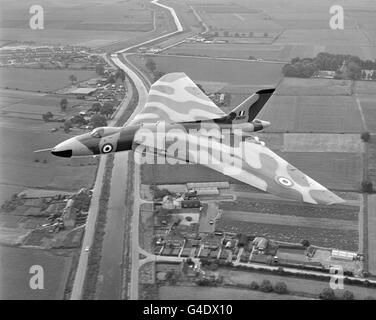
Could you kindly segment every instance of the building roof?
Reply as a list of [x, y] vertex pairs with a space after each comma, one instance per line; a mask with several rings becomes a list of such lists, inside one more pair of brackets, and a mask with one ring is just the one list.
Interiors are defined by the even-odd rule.
[[89, 94], [94, 92], [98, 89], [96, 88], [78, 88], [76, 89], [71, 91], [72, 94]]

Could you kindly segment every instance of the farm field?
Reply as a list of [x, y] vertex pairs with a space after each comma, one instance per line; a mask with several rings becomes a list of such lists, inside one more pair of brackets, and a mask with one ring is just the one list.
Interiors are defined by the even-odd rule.
[[359, 206], [354, 206], [338, 205], [327, 207], [329, 206], [312, 205], [304, 203], [275, 201], [269, 200], [264, 200], [260, 202], [255, 199], [251, 199], [239, 196], [238, 195], [235, 202], [221, 202], [220, 207], [222, 209], [230, 211], [256, 212], [261, 214], [291, 216], [311, 218], [340, 219], [338, 220], [358, 221]]
[[318, 96], [331, 96], [344, 95], [348, 96], [352, 94], [352, 81], [350, 80], [319, 79], [305, 78], [299, 78], [285, 77], [278, 86], [276, 94], [280, 95], [293, 96], [309, 96], [313, 95]]
[[309, 217], [301, 217], [289, 215], [283, 215], [263, 213], [245, 211], [229, 210], [225, 209], [221, 218], [222, 219], [227, 220], [239, 221], [247, 223], [249, 222], [259, 224], [268, 224], [286, 226], [305, 227], [323, 229], [346, 231], [357, 231], [358, 225], [357, 221], [344, 220], [323, 218]]
[[[70, 269], [71, 261], [71, 257], [67, 255], [57, 255], [45, 250], [31, 249], [24, 249], [12, 247], [0, 246], [0, 255], [7, 258], [0, 260], [0, 281], [1, 285], [0, 292], [0, 300], [13, 300], [13, 299], [28, 300], [32, 299], [37, 300], [56, 300], [63, 299], [65, 287]], [[32, 265], [38, 265], [43, 266], [44, 274], [44, 290], [32, 290], [29, 285], [31, 275], [29, 271]]]
[[[320, 281], [316, 280], [282, 276], [274, 274], [257, 272], [251, 272], [236, 270], [230, 270], [222, 268], [217, 269], [224, 277], [226, 283], [235, 284], [248, 284], [254, 281], [261, 283], [263, 279], [268, 279], [273, 285], [277, 282], [285, 282], [289, 290], [293, 292], [301, 292], [319, 295], [323, 289], [329, 287], [328, 281]], [[373, 296], [374, 298], [376, 294], [376, 290], [352, 285], [346, 285], [345, 289], [352, 291], [354, 293], [355, 299], [364, 299], [368, 296]], [[335, 290], [336, 297], [341, 297], [343, 293], [343, 290]]]
[[164, 52], [171, 54], [201, 56], [218, 57], [235, 58], [248, 59], [250, 55], [256, 58], [260, 58], [274, 60], [280, 59], [281, 54], [284, 46], [265, 45], [247, 44], [216, 44], [194, 43], [184, 43], [177, 46], [171, 48]]
[[[322, 161], [322, 154], [313, 152], [283, 152], [277, 151], [276, 153], [315, 180], [333, 190], [358, 191], [362, 180], [362, 158], [361, 154], [353, 153], [343, 153], [333, 152], [324, 154], [326, 161]], [[146, 184], [151, 184], [154, 182], [160, 184], [193, 182], [220, 181], [228, 181], [232, 183], [240, 183], [236, 180], [201, 165], [187, 164], [171, 165], [173, 164], [157, 164], [153, 165], [145, 164], [142, 167], [142, 182]]]
[[14, 89], [33, 91], [40, 91], [47, 92], [56, 90], [71, 84], [69, 77], [72, 74], [76, 76], [79, 81], [87, 80], [96, 76], [95, 71], [79, 70], [49, 70], [25, 68], [0, 68], [0, 87]]
[[29, 8], [36, 3], [29, 0], [18, 2], [2, 0], [2, 17], [0, 27], [1, 40], [33, 41], [38, 44], [59, 44], [82, 45], [94, 47], [129, 38], [134, 37], [153, 28], [153, 18], [152, 11], [142, 7], [134, 1], [127, 2], [107, 1], [92, 2], [90, 1], [78, 4], [74, 1], [49, 1], [43, 0], [37, 3], [43, 7], [45, 14], [45, 29], [36, 32], [29, 27]]
[[[0, 90], [0, 110], [3, 114], [0, 118], [0, 204], [12, 195], [21, 191], [27, 187], [49, 187], [55, 189], [76, 190], [84, 186], [91, 186], [96, 169], [96, 161], [91, 158], [64, 159], [54, 157], [47, 153], [34, 154], [34, 150], [52, 147], [71, 136], [77, 134], [68, 135], [61, 132], [51, 133], [51, 129], [60, 125], [56, 123], [46, 123], [41, 120], [41, 114], [49, 110], [57, 116], [61, 111], [59, 105], [60, 97], [29, 92], [6, 90]], [[78, 102], [68, 98], [69, 107]]]
[[350, 153], [364, 153], [364, 143], [361, 139], [360, 134], [333, 134], [311, 133], [283, 133], [283, 143], [282, 152], [327, 152]]
[[212, 299], [219, 300], [279, 300], [282, 298], [285, 300], [305, 300], [301, 297], [292, 295], [283, 295], [283, 296], [273, 293], [265, 293], [258, 291], [254, 291], [246, 289], [227, 288], [217, 287], [209, 287], [187, 286], [160, 286], [158, 289], [158, 296], [160, 300], [206, 300], [204, 299], [210, 300]]
[[273, 224], [269, 223], [255, 223], [241, 220], [226, 219], [224, 214], [221, 219], [216, 224], [217, 229], [229, 232], [242, 233], [260, 236], [264, 236], [269, 237], [274, 240], [297, 243], [304, 239], [309, 240], [311, 244], [326, 247], [354, 251], [358, 251], [358, 230], [343, 230], [314, 227], [305, 227], [290, 225]]
[[367, 130], [364, 130], [374, 133], [376, 133], [376, 95], [369, 96], [367, 95], [363, 95], [359, 97], [359, 101], [363, 112]]
[[[156, 64], [157, 70], [167, 73], [174, 72], [184, 72], [193, 80], [198, 82], [202, 81], [206, 81], [226, 83], [230, 89], [226, 88], [227, 92], [231, 92], [232, 87], [240, 88], [240, 93], [249, 93], [253, 89], [263, 87], [274, 87], [278, 83], [282, 76], [281, 72], [282, 64], [276, 64], [242, 61], [227, 61], [215, 59], [201, 58], [170, 57], [166, 56], [153, 55], [152, 57]], [[134, 55], [128, 58], [136, 65], [147, 73], [145, 65], [146, 61], [146, 57], [139, 55]]]
[[357, 153], [353, 153], [331, 152], [325, 153], [325, 161], [323, 161], [323, 153], [305, 152], [277, 152], [280, 156], [315, 180], [329, 188], [334, 190], [355, 191], [359, 190], [363, 175], [363, 168], [362, 155]]
[[317, 95], [307, 96], [279, 95], [278, 91], [258, 116], [261, 119], [272, 122], [272, 126], [266, 129], [265, 132], [302, 132], [325, 133], [359, 133], [365, 130], [362, 121], [359, 109], [353, 96], [325, 96]]
[[[31, 92], [23, 92], [19, 90], [0, 90], [0, 112], [1, 110], [0, 122], [2, 126], [25, 128], [23, 127], [11, 122], [10, 119], [31, 119], [36, 121], [26, 123], [26, 127], [40, 127], [42, 122], [42, 114], [43, 114], [49, 111], [53, 113], [57, 117], [63, 114], [60, 107], [60, 102], [63, 96]], [[80, 111], [85, 108], [82, 101], [73, 97], [67, 97], [68, 103], [67, 114]], [[42, 124], [51, 129], [54, 127], [59, 126], [55, 123], [44, 123]]]
[[60, 190], [77, 190], [83, 187], [89, 187], [92, 185], [96, 170], [96, 161], [91, 158], [61, 159], [54, 157], [47, 152], [45, 153], [35, 154], [34, 150], [51, 147], [68, 138], [68, 135], [56, 133], [52, 134], [48, 131], [40, 130], [21, 130], [1, 127], [0, 154], [0, 184], [1, 188], [0, 201], [1, 203], [15, 193], [23, 190], [28, 187], [48, 188]]

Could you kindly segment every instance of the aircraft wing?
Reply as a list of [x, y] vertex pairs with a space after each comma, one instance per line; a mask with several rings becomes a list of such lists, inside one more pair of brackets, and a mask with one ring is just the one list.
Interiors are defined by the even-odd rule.
[[152, 141], [147, 142], [143, 139], [136, 138], [135, 142], [155, 151], [158, 155], [180, 160], [182, 163], [189, 162], [203, 165], [259, 189], [283, 198], [314, 204], [323, 204], [327, 205], [345, 202], [345, 201], [280, 157], [255, 138], [251, 138], [239, 142], [236, 147], [232, 147], [217, 141], [212, 140], [211, 147], [203, 147], [204, 143], [199, 139], [191, 134], [183, 133], [185, 134], [180, 136], [176, 135], [177, 140], [186, 145], [185, 152], [180, 153], [170, 146], [163, 147], [159, 146], [156, 148]]
[[185, 73], [170, 73], [163, 76], [151, 86], [146, 104], [130, 123], [132, 125], [162, 121], [169, 123], [190, 122], [200, 120], [208, 120], [220, 118], [227, 115], [207, 97]]

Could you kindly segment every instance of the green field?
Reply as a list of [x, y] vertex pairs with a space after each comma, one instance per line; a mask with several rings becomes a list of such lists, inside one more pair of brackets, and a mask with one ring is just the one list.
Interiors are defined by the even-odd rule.
[[[251, 87], [266, 87], [275, 86], [282, 77], [281, 70], [283, 64], [273, 64], [256, 62], [240, 61], [228, 61], [216, 59], [175, 57], [163, 56], [153, 56], [152, 58], [155, 62], [158, 70], [166, 73], [175, 72], [184, 72], [193, 80], [198, 82], [203, 81], [209, 81], [225, 83], [230, 87], [240, 88], [244, 93], [249, 93]], [[130, 60], [145, 71], [146, 58], [139, 55], [133, 55]]]
[[290, 226], [277, 224], [265, 224], [242, 221], [238, 221], [230, 219], [223, 218], [216, 223], [216, 228], [222, 230], [230, 232], [250, 234], [260, 236], [264, 236], [269, 237], [275, 240], [295, 243], [299, 242], [303, 239], [309, 240], [313, 245], [338, 248], [345, 250], [358, 251], [358, 233], [357, 231], [326, 229], [307, 227]]
[[[218, 300], [279, 300], [283, 297], [275, 293], [264, 293], [259, 291], [255, 291], [244, 289], [214, 287], [182, 286], [161, 286], [158, 290], [158, 296], [160, 300], [209, 300], [213, 299]], [[292, 295], [284, 295], [283, 300], [304, 300], [304, 298]]]
[[2, 9], [0, 27], [1, 40], [33, 41], [38, 44], [59, 44], [82, 45], [94, 47], [110, 44], [112, 42], [134, 37], [153, 29], [153, 16], [152, 11], [133, 0], [129, 1], [86, 1], [79, 4], [75, 1], [69, 0], [63, 2], [42, 0], [37, 3], [43, 7], [45, 16], [45, 25], [43, 30], [31, 30], [29, 26], [29, 8], [36, 3], [30, 0], [18, 1], [1, 0], [1, 5]]
[[71, 84], [69, 77], [72, 74], [76, 76], [79, 81], [87, 80], [96, 76], [95, 71], [77, 70], [47, 70], [41, 69], [19, 68], [0, 68], [0, 84], [1, 88], [6, 88], [33, 91], [38, 91], [47, 92], [56, 90]]
[[[96, 169], [96, 161], [90, 157], [86, 158], [65, 159], [54, 157], [48, 153], [35, 154], [34, 150], [52, 147], [64, 140], [79, 133], [65, 134], [60, 131], [51, 133], [51, 129], [61, 125], [53, 122], [47, 123], [41, 120], [41, 114], [49, 110], [57, 116], [61, 111], [59, 105], [61, 97], [20, 91], [0, 90], [0, 109], [2, 113], [0, 119], [0, 203], [15, 193], [19, 192], [28, 187], [34, 187], [73, 190], [86, 186], [91, 186]], [[78, 102], [68, 98], [69, 107]]]
[[268, 60], [274, 60], [279, 59], [283, 52], [284, 46], [265, 45], [249, 44], [216, 44], [194, 43], [184, 43], [177, 46], [171, 48], [166, 51], [169, 54], [191, 55], [196, 56], [224, 57], [229, 58], [236, 58], [247, 59], [251, 56], [258, 58], [262, 58]]
[[[0, 184], [1, 188], [0, 201], [1, 203], [15, 192], [19, 192], [28, 187], [50, 188], [59, 190], [77, 190], [83, 187], [91, 187], [96, 171], [96, 162], [91, 158], [63, 159], [59, 159], [47, 153], [34, 154], [34, 150], [52, 147], [71, 136], [68, 135], [56, 133], [51, 133], [47, 130], [40, 129], [39, 131], [30, 129], [6, 128], [1, 127], [0, 130], [1, 137], [0, 146], [0, 166], [1, 170], [0, 175]], [[20, 125], [24, 122], [16, 122]], [[34, 161], [38, 158], [38, 162]]]
[[[322, 153], [306, 152], [286, 153], [276, 152], [282, 157], [315, 180], [328, 187], [335, 190], [358, 191], [362, 180], [362, 155], [355, 153], [325, 153], [325, 157], [326, 161], [322, 161]], [[142, 179], [143, 183], [148, 184], [156, 183], [161, 184], [194, 182], [223, 181], [228, 181], [234, 183], [240, 182], [213, 170], [200, 165], [174, 165], [168, 164], [160, 165], [156, 164], [154, 165], [142, 165]]]
[[[60, 300], [64, 298], [64, 292], [70, 269], [71, 261], [71, 257], [67, 256], [59, 255], [54, 254], [48, 251], [35, 249], [25, 249], [10, 247], [0, 246], [0, 253], [2, 258], [0, 260], [0, 299], [3, 300]], [[29, 269], [35, 265], [43, 267], [44, 275], [44, 286], [43, 290], [32, 290], [29, 285], [30, 280], [32, 276]]]
[[352, 95], [352, 86], [353, 84], [351, 80], [343, 80], [323, 79], [303, 78], [299, 78], [285, 77], [281, 82], [278, 87], [277, 91], [278, 95], [296, 96], [309, 96], [314, 95], [319, 96], [323, 96]]
[[365, 130], [358, 107], [353, 96], [323, 96], [319, 95], [305, 96], [280, 95], [277, 93], [260, 113], [258, 118], [272, 122], [272, 126], [266, 129], [266, 132], [297, 132], [330, 133], [359, 133]]
[[[326, 153], [304, 152], [278, 152], [283, 158], [301, 170], [315, 180], [329, 188], [336, 190], [357, 191], [359, 190], [363, 174], [363, 169], [362, 155], [358, 153], [349, 153], [331, 152]], [[324, 155], [325, 161], [322, 160]]]

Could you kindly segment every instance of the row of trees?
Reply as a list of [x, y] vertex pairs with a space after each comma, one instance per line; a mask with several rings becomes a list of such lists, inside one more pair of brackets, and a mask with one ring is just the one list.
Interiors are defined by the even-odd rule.
[[[301, 77], [305, 78], [312, 77], [317, 71], [322, 70], [335, 71], [336, 73], [335, 78], [342, 79], [352, 79], [356, 80], [361, 79], [372, 79], [376, 80], [376, 71], [368, 75], [365, 73], [364, 69], [371, 70], [376, 70], [376, 61], [368, 60], [361, 60], [359, 57], [351, 55], [333, 54], [323, 52], [318, 54], [315, 58], [304, 58], [302, 59], [298, 57], [292, 59], [290, 63], [285, 65], [282, 70], [285, 76], [296, 77]], [[343, 69], [340, 68], [344, 65]]]
[[288, 289], [286, 283], [282, 282], [278, 282], [273, 286], [269, 280], [263, 280], [260, 285], [255, 281], [252, 281], [249, 286], [249, 289], [254, 290], [259, 290], [263, 292], [273, 292], [280, 294], [286, 294], [288, 293]]

